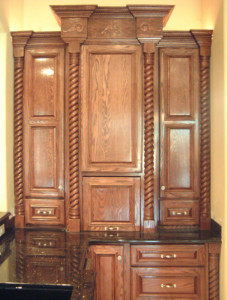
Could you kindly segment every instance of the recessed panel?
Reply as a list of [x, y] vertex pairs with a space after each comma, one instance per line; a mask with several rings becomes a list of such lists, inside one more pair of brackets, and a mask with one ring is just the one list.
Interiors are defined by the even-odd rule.
[[32, 185], [33, 188], [54, 188], [56, 185], [56, 129], [53, 127], [33, 127], [31, 130], [31, 155], [33, 158], [31, 168], [31, 172], [33, 180]]
[[91, 70], [90, 81], [90, 101], [89, 112], [90, 134], [90, 162], [132, 162], [132, 107], [132, 63], [130, 54], [90, 54], [90, 66]]
[[93, 187], [91, 189], [92, 221], [98, 222], [102, 221], [113, 222], [119, 221], [128, 222], [130, 221], [130, 198], [132, 198], [132, 187], [128, 187], [100, 186]]
[[191, 188], [191, 172], [194, 170], [191, 170], [191, 149], [190, 145], [191, 141], [191, 130], [189, 129], [168, 128], [168, 134], [167, 136], [169, 148], [167, 154], [166, 162], [168, 163], [168, 169], [167, 167], [168, 172], [167, 177], [168, 175], [168, 187], [176, 189], [177, 188]]
[[30, 101], [31, 105], [31, 116], [35, 117], [39, 116], [52, 116], [52, 117], [56, 114], [55, 109], [55, 104], [58, 96], [57, 93], [57, 69], [56, 71], [57, 66], [56, 61], [57, 57], [53, 56], [54, 57], [47, 57], [37, 56], [39, 57], [34, 56], [32, 59], [31, 75], [30, 96], [32, 100]]
[[190, 115], [191, 111], [191, 94], [190, 69], [190, 58], [186, 57], [170, 57], [168, 62], [169, 70], [168, 78], [169, 82], [168, 89], [168, 97], [169, 111], [169, 115], [181, 116]]

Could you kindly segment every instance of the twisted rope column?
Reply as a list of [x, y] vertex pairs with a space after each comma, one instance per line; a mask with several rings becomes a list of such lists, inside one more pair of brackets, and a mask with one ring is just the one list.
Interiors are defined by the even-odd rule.
[[144, 111], [145, 133], [145, 165], [144, 188], [144, 220], [154, 220], [154, 82], [153, 78], [154, 64], [154, 53], [145, 53], [144, 56]]
[[16, 216], [24, 216], [24, 210], [23, 187], [23, 86], [24, 64], [24, 57], [15, 57], [14, 83], [14, 158], [15, 194], [15, 198]]
[[201, 166], [200, 173], [201, 181], [200, 186], [201, 190], [200, 213], [200, 217], [209, 218], [210, 214], [210, 118], [209, 95], [209, 56], [201, 56], [200, 63], [200, 87], [201, 101], [200, 105], [201, 115], [201, 125], [200, 129], [201, 137], [201, 158], [200, 156]]
[[74, 219], [80, 219], [79, 198], [79, 53], [70, 53], [69, 60], [69, 218]]
[[209, 244], [209, 300], [219, 300], [219, 260], [220, 248], [220, 244]]

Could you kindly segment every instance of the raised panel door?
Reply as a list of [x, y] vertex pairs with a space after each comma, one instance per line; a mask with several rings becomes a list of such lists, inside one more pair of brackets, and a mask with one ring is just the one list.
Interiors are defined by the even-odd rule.
[[85, 177], [83, 180], [83, 230], [96, 230], [119, 231], [140, 231], [140, 178], [126, 177]]
[[92, 261], [93, 267], [96, 272], [95, 300], [121, 300], [126, 299], [125, 295], [127, 287], [124, 283], [124, 247], [121, 245], [94, 245], [89, 248], [90, 254]]
[[64, 90], [63, 86], [64, 82], [64, 48], [50, 48], [46, 47], [36, 48], [31, 47], [25, 51], [25, 65], [24, 122], [24, 163], [25, 177], [25, 197], [57, 197], [64, 198], [64, 147], [63, 138], [64, 94]]
[[[177, 199], [183, 201], [183, 199], [198, 200], [200, 195], [200, 145], [199, 122], [199, 115], [200, 111], [199, 104], [199, 54], [197, 49], [181, 48], [164, 48], [160, 50], [160, 198], [164, 201]], [[181, 205], [183, 212], [176, 212], [176, 216], [171, 219], [172, 225], [183, 224], [194, 225], [198, 224], [198, 214], [192, 211], [187, 211], [187, 206]], [[164, 210], [161, 215], [161, 222], [166, 225], [168, 221], [163, 222]], [[198, 207], [196, 202], [192, 207]], [[172, 208], [175, 214], [175, 207]], [[171, 204], [166, 206], [171, 207]], [[169, 217], [166, 214], [165, 218]]]
[[103, 172], [114, 172], [118, 173], [129, 172], [142, 172], [142, 153], [141, 149], [142, 143], [142, 79], [141, 48], [135, 45], [86, 45], [82, 47], [81, 70], [81, 135], [82, 171]]

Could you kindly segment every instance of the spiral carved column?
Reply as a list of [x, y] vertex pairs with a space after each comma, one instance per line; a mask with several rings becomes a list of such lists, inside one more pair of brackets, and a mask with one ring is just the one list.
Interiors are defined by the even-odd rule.
[[209, 244], [209, 300], [219, 300], [219, 258], [220, 248], [220, 244]]
[[145, 53], [144, 56], [144, 111], [145, 133], [145, 165], [144, 188], [144, 220], [153, 220], [154, 218], [154, 157], [154, 85], [153, 80], [154, 58], [154, 53]]
[[24, 210], [23, 187], [23, 85], [24, 65], [24, 61], [23, 57], [15, 57], [14, 83], [14, 163], [15, 185], [15, 198], [16, 216], [24, 216]]
[[69, 219], [80, 219], [79, 198], [79, 53], [70, 53], [69, 62]]
[[205, 218], [210, 218], [210, 119], [209, 96], [209, 56], [201, 56], [200, 63], [200, 88], [201, 100], [200, 104], [201, 116], [201, 158], [200, 156], [201, 162], [201, 181], [200, 185], [201, 189], [200, 214], [200, 217]]

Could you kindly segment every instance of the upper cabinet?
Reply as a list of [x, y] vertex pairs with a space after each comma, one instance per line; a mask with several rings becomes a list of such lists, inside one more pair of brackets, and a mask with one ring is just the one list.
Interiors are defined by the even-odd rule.
[[81, 52], [81, 155], [81, 165], [82, 171], [117, 173], [142, 172], [142, 106], [142, 53], [140, 45], [83, 45]]
[[90, 230], [125, 231], [153, 231], [159, 226], [166, 229], [173, 228], [209, 229], [210, 223], [209, 83], [209, 62], [212, 31], [200, 30], [167, 32], [163, 31], [174, 6], [154, 6], [100, 7], [93, 5], [77, 5], [75, 6], [51, 6], [61, 27], [61, 33], [50, 33], [18, 32], [12, 33], [14, 46], [15, 68], [15, 170], [16, 226], [21, 227], [28, 225], [53, 225], [64, 226], [70, 231]]

